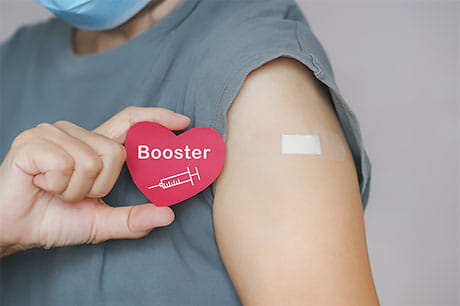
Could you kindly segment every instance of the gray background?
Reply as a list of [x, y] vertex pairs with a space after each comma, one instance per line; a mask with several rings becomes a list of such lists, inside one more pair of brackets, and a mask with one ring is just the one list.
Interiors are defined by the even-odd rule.
[[[298, 0], [314, 30], [330, 56], [338, 84], [360, 121], [365, 144], [373, 164], [373, 178], [369, 203], [365, 218], [369, 250], [375, 281], [382, 305], [407, 306], [449, 306], [460, 305], [459, 222], [459, 197], [460, 131], [459, 127], [460, 81], [460, 1], [321, 1]], [[50, 15], [31, 0], [0, 0], [0, 41], [5, 40], [20, 25], [37, 21]]]

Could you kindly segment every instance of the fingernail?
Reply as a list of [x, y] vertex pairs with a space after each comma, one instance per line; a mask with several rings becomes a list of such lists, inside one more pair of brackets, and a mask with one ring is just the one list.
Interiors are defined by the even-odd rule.
[[153, 204], [142, 205], [142, 206], [135, 210], [135, 212], [131, 214], [130, 225], [131, 230], [137, 232], [141, 232], [153, 229], [152, 228], [169, 225], [174, 219], [174, 213], [171, 217], [171, 212], [165, 211], [168, 208], [152, 208]]
[[157, 227], [166, 226], [170, 224], [171, 224], [174, 219], [169, 218], [171, 217], [161, 216], [163, 217], [157, 217], [155, 221], [155, 226]]
[[179, 113], [175, 113], [174, 115], [182, 120], [190, 120], [190, 118], [184, 115]]
[[174, 219], [174, 213], [171, 214], [170, 209], [166, 207], [159, 207], [155, 209], [155, 213], [150, 216], [151, 220], [151, 222], [155, 224], [155, 226], [162, 226], [169, 225]]

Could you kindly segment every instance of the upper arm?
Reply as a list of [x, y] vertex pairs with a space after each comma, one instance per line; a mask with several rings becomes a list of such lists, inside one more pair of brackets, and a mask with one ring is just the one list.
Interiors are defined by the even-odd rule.
[[[328, 96], [312, 74], [304, 65], [293, 59], [279, 58], [266, 64], [249, 74], [228, 112], [227, 141], [227, 155], [224, 169], [217, 181], [213, 209], [213, 216], [218, 247], [227, 270], [244, 305], [372, 305], [378, 304], [369, 264], [366, 243], [362, 207], [357, 176], [352, 156]], [[310, 158], [306, 155], [281, 155], [281, 134], [294, 133], [308, 133], [313, 126], [318, 131], [333, 133], [345, 144], [344, 160]]]

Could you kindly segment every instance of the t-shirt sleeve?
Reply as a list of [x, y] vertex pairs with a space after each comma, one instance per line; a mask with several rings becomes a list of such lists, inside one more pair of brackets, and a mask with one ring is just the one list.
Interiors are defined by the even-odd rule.
[[[219, 35], [208, 54], [197, 73], [193, 76], [194, 81], [191, 92], [191, 96], [194, 101], [193, 117], [195, 126], [209, 126], [216, 129], [226, 140], [227, 112], [249, 73], [266, 63], [279, 57], [290, 57], [302, 63], [312, 71], [317, 79], [327, 86], [339, 121], [351, 150], [357, 172], [363, 209], [365, 209], [369, 198], [371, 175], [371, 163], [364, 146], [359, 122], [356, 116], [340, 92], [335, 82], [332, 70], [326, 53], [306, 22], [299, 20], [293, 20], [263, 16], [263, 18], [253, 18], [248, 24], [236, 25], [229, 31]], [[214, 192], [215, 183], [211, 188]]]

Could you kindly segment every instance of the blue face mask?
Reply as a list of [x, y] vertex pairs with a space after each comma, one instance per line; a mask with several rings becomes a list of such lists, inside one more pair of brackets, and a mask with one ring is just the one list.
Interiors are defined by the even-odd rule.
[[65, 21], [81, 29], [94, 30], [105, 30], [114, 28], [125, 22], [136, 14], [146, 6], [151, 0], [35, 0], [41, 5], [48, 9], [54, 14]]

